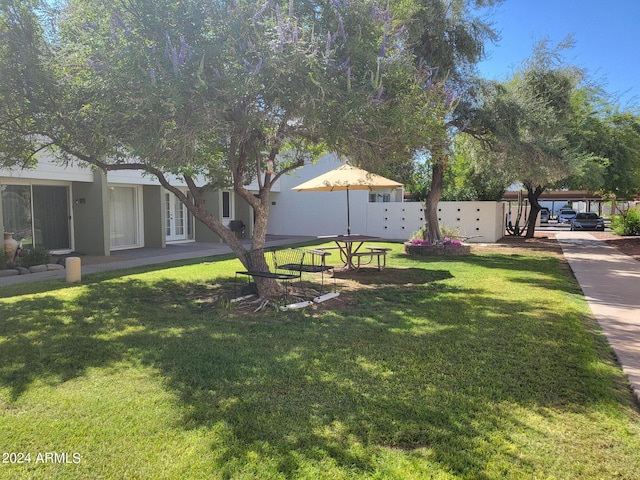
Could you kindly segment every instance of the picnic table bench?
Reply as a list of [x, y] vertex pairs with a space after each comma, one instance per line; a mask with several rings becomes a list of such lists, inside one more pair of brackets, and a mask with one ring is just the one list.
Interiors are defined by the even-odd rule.
[[[308, 273], [321, 273], [321, 279], [322, 291], [324, 288], [324, 274], [325, 272], [334, 270], [334, 265], [326, 265], [326, 257], [332, 254], [324, 249], [306, 249], [306, 259], [311, 259], [304, 262], [301, 266], [302, 271]], [[334, 278], [334, 286], [335, 284], [335, 276]]]
[[372, 263], [375, 257], [377, 260], [377, 267], [380, 272], [386, 267], [386, 260], [387, 254], [391, 249], [391, 248], [375, 246], [364, 246], [369, 251], [359, 251], [352, 254], [353, 258], [357, 259], [357, 263], [355, 263], [356, 270], [359, 270], [361, 266], [368, 265]]

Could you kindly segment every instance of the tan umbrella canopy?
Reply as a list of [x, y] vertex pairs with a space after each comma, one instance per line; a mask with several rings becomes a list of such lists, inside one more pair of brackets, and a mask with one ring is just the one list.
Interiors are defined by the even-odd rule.
[[292, 188], [292, 190], [301, 191], [330, 191], [345, 190], [347, 193], [347, 234], [350, 235], [350, 223], [349, 190], [370, 190], [376, 188], [395, 188], [402, 187], [401, 183], [395, 181], [353, 166], [345, 164], [341, 166]]

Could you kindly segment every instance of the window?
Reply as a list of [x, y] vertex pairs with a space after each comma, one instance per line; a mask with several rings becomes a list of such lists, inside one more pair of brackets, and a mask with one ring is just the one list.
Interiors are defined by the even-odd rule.
[[231, 193], [228, 191], [223, 191], [222, 194], [222, 214], [223, 218], [231, 218]]
[[371, 203], [382, 202], [387, 203], [391, 201], [391, 194], [387, 193], [383, 194], [370, 193], [369, 196], [369, 202]]

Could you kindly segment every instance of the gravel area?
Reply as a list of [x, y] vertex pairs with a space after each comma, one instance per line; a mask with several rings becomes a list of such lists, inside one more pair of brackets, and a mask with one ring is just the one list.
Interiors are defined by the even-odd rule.
[[[504, 247], [510, 247], [516, 249], [525, 249], [544, 250], [562, 254], [560, 246], [556, 241], [554, 232], [536, 232], [534, 238], [528, 238], [512, 236], [503, 237], [496, 245]], [[608, 244], [622, 252], [640, 261], [640, 236], [621, 236], [615, 235], [609, 232], [588, 232], [593, 236], [604, 241]]]
[[607, 232], [589, 232], [595, 237], [601, 239], [622, 252], [640, 261], [640, 236], [620, 236]]

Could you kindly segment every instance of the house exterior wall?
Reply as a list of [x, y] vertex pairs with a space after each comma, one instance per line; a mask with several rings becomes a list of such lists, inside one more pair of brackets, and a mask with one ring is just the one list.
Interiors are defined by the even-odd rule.
[[[222, 241], [220, 237], [211, 230], [199, 220], [196, 220], [195, 231], [195, 237], [197, 241], [218, 243]], [[215, 190], [216, 191], [207, 191], [204, 195], [205, 204], [207, 209], [219, 218], [221, 218], [221, 208], [222, 210], [220, 195], [219, 191]]]
[[[35, 169], [0, 169], [0, 184], [67, 185], [69, 190], [70, 227], [72, 236], [71, 249], [82, 253], [102, 255], [109, 255], [111, 250], [110, 187], [129, 186], [139, 188], [139, 230], [140, 246], [162, 248], [166, 247], [166, 215], [165, 190], [154, 176], [144, 175], [138, 171], [112, 171], [107, 173], [79, 164], [60, 165], [49, 158], [43, 156]], [[238, 199], [232, 193], [231, 210], [231, 219], [239, 217], [248, 226], [253, 224], [252, 218], [253, 213], [246, 203]], [[221, 242], [220, 238], [198, 221], [195, 220], [193, 229], [186, 239], [208, 242]], [[206, 194], [206, 203], [211, 212], [222, 219], [221, 191], [211, 191]], [[187, 184], [179, 177], [171, 177], [170, 181], [175, 186], [185, 188]], [[4, 230], [1, 197], [0, 198], [0, 232]], [[239, 208], [239, 214], [235, 212], [234, 208]], [[230, 219], [226, 218], [223, 223], [228, 223]], [[189, 215], [189, 221], [193, 218]]]
[[[292, 188], [304, 182], [327, 172], [342, 165], [342, 161], [335, 154], [328, 154], [321, 157], [317, 163], [308, 165], [280, 178], [280, 190], [271, 193], [271, 201], [268, 233], [275, 235], [309, 235], [313, 236], [343, 234], [347, 234], [347, 195], [345, 191], [322, 192], [303, 192], [293, 191]], [[366, 226], [366, 217], [363, 210], [368, 202], [369, 190], [351, 190], [349, 196], [351, 233], [365, 234]]]
[[166, 248], [165, 224], [166, 216], [163, 194], [165, 189], [158, 185], [144, 185], [143, 190], [143, 219], [145, 246], [152, 248]]
[[92, 174], [94, 182], [72, 182], [72, 219], [74, 226], [74, 249], [83, 253], [106, 256], [110, 255], [109, 223], [109, 209], [106, 177], [101, 171], [96, 171]]
[[0, 169], [0, 178], [11, 179], [21, 179], [51, 181], [94, 182], [93, 171], [90, 167], [82, 166], [78, 164], [61, 165], [46, 157], [42, 157], [38, 162], [37, 167], [32, 169]]
[[244, 224], [246, 229], [245, 234], [245, 238], [253, 237], [254, 225], [254, 215], [253, 208], [247, 203], [241, 199], [237, 197], [235, 208], [235, 220], [241, 220]]
[[[4, 227], [2, 211], [2, 196], [0, 193], [0, 232], [4, 232]], [[0, 187], [1, 189], [1, 185], [0, 183]]]

